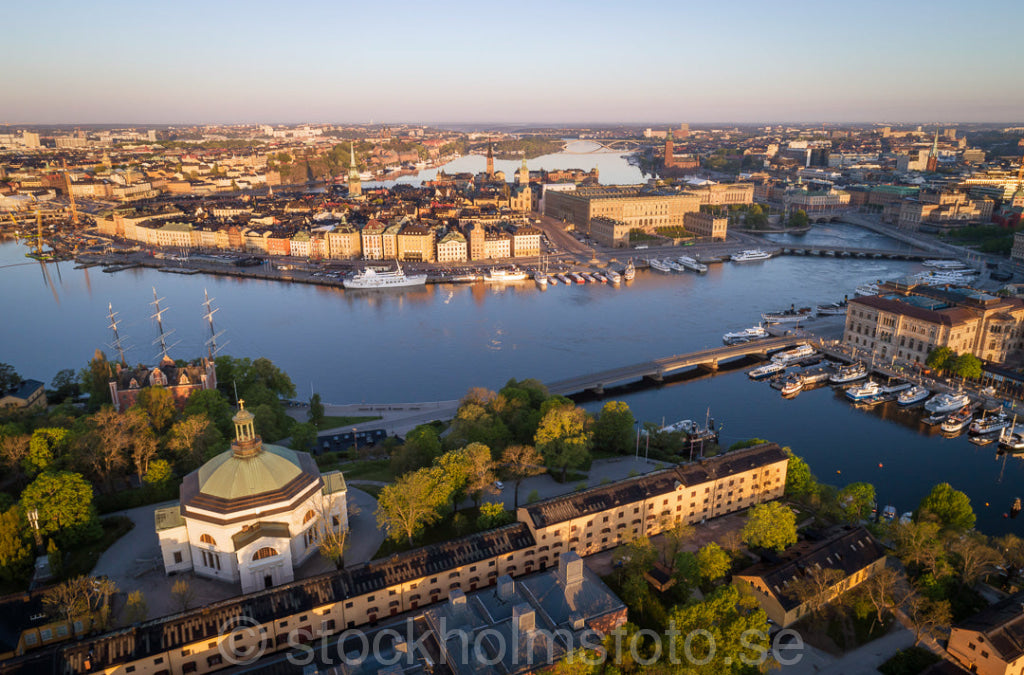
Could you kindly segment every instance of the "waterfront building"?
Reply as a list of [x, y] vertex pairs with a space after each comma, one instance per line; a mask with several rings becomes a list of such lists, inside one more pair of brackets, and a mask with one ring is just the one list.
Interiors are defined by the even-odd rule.
[[361, 246], [363, 258], [367, 260], [384, 260], [383, 235], [386, 226], [381, 222], [375, 219], [371, 219], [363, 227], [361, 231]]
[[959, 354], [970, 353], [982, 360], [1000, 363], [1019, 357], [1024, 346], [1024, 299], [998, 297], [971, 288], [957, 287], [942, 288], [920, 284], [914, 280], [887, 283], [878, 295], [850, 299], [843, 336], [844, 343], [857, 349], [869, 352], [883, 360], [896, 360], [923, 364], [931, 350], [946, 346]]
[[486, 259], [486, 232], [483, 224], [479, 222], [474, 222], [469, 227], [468, 239], [469, 243], [469, 258], [474, 261]]
[[545, 215], [574, 224], [579, 229], [590, 235], [591, 219], [599, 216], [623, 222], [631, 227], [653, 232], [656, 227], [684, 227], [684, 214], [699, 211], [700, 198], [697, 194], [677, 193], [643, 192], [639, 188], [625, 187], [609, 187], [605, 188], [581, 188], [565, 192], [550, 191], [545, 194]]
[[591, 219], [590, 235], [599, 245], [617, 248], [624, 247], [628, 247], [630, 242], [629, 235], [631, 227], [627, 223], [609, 218], [602, 217], [598, 216]]
[[990, 222], [995, 204], [991, 199], [971, 199], [967, 193], [957, 190], [943, 190], [929, 191], [921, 191], [917, 199], [907, 199], [900, 202], [897, 220], [898, 227], [912, 231], [925, 230], [929, 231], [946, 230], [971, 224], [985, 223]]
[[263, 443], [253, 428], [254, 415], [241, 406], [233, 418], [236, 434], [230, 448], [185, 477], [180, 488], [180, 503], [155, 510], [155, 523], [165, 572], [169, 575], [188, 571], [204, 577], [239, 584], [244, 594], [294, 581], [294, 570], [316, 553], [323, 528], [348, 529], [345, 482], [340, 471], [322, 476], [313, 458], [307, 453]]
[[158, 366], [151, 368], [141, 365], [134, 367], [129, 367], [121, 363], [114, 364], [114, 377], [108, 382], [114, 409], [119, 412], [123, 412], [135, 404], [140, 392], [147, 387], [156, 386], [163, 387], [171, 394], [178, 409], [182, 409], [189, 396], [195, 391], [217, 388], [217, 381], [213, 358], [202, 358], [180, 367], [170, 356], [164, 355]]
[[512, 256], [512, 236], [507, 232], [503, 230], [490, 230], [485, 232], [484, 237], [484, 258], [491, 259], [495, 259], [508, 258]]
[[31, 379], [21, 380], [17, 386], [5, 391], [0, 390], [0, 411], [25, 410], [36, 408], [46, 408], [47, 402], [44, 383]]
[[460, 232], [453, 229], [446, 233], [437, 243], [437, 262], [442, 263], [465, 262], [468, 260], [468, 247], [466, 237]]
[[797, 597], [789, 585], [805, 576], [810, 569], [837, 570], [843, 574], [827, 591], [828, 601], [865, 581], [884, 567], [886, 562], [886, 551], [864, 527], [845, 528], [821, 541], [806, 540], [790, 547], [776, 559], [763, 561], [735, 575], [734, 580], [748, 586], [772, 622], [781, 627], [788, 627], [809, 612], [808, 602]]
[[[71, 675], [134, 672], [138, 675], [204, 673], [223, 667], [223, 653], [218, 649], [226, 621], [242, 616], [253, 618], [252, 630], [239, 634], [236, 644], [245, 649], [263, 648], [268, 652], [289, 648], [288, 643], [303, 628], [312, 641], [463, 594], [495, 585], [505, 574], [524, 584], [522, 577], [560, 565], [561, 555], [570, 552], [580, 556], [611, 549], [642, 534], [657, 535], [677, 522], [696, 523], [783, 496], [788, 456], [777, 445], [768, 443], [521, 507], [517, 513], [520, 522], [400, 553], [363, 564], [139, 624], [130, 630], [121, 630], [82, 640], [53, 653], [53, 669]], [[613, 611], [595, 615], [608, 617], [607, 625], [615, 625], [619, 615]], [[556, 597], [563, 587], [549, 586]], [[585, 570], [583, 587], [590, 585]]]
[[362, 254], [360, 231], [349, 225], [342, 223], [326, 233], [328, 257], [335, 259], [347, 260], [359, 258]]
[[408, 223], [396, 234], [396, 255], [398, 260], [414, 262], [435, 262], [435, 234], [433, 229], [414, 223]]
[[728, 217], [724, 215], [720, 215], [709, 211], [697, 211], [699, 212], [687, 213], [684, 217], [684, 223], [686, 230], [700, 237], [707, 237], [723, 241], [727, 238]]
[[1024, 664], [1024, 642], [1021, 638], [1024, 633], [1024, 592], [1018, 592], [997, 602], [971, 617], [952, 626], [947, 649], [948, 653], [969, 672], [984, 675], [1010, 675], [1019, 673]]
[[826, 214], [849, 207], [851, 198], [848, 192], [833, 189], [825, 190], [808, 190], [804, 188], [786, 190], [782, 198], [783, 207], [790, 211], [803, 210], [811, 216], [815, 214]]
[[530, 225], [517, 227], [512, 234], [512, 244], [511, 255], [514, 257], [538, 257], [542, 251], [540, 246], [542, 233], [539, 229]]

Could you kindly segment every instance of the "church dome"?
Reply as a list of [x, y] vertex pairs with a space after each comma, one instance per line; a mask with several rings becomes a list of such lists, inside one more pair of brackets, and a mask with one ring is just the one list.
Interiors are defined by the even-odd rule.
[[212, 458], [198, 470], [198, 484], [199, 492], [213, 497], [228, 500], [250, 497], [279, 490], [304, 472], [296, 451], [277, 446], [265, 444], [260, 452], [251, 456], [238, 456], [235, 450], [228, 450]]

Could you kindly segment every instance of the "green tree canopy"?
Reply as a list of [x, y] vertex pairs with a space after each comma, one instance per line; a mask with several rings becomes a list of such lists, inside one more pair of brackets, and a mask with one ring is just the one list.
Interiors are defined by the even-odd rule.
[[12, 506], [5, 511], [0, 512], [0, 578], [8, 582], [27, 577], [32, 566], [32, 553], [31, 538], [28, 534], [24, 518], [18, 506]]
[[696, 558], [700, 575], [702, 579], [711, 582], [717, 581], [723, 577], [728, 573], [731, 566], [731, 557], [717, 544], [711, 541], [697, 551]]
[[218, 389], [195, 390], [187, 400], [183, 411], [186, 416], [204, 415], [210, 422], [214, 424], [223, 438], [228, 439], [234, 438], [232, 418], [234, 412], [228, 400]]
[[981, 376], [982, 372], [982, 363], [977, 357], [970, 353], [965, 353], [951, 360], [949, 370], [956, 376], [966, 379], [975, 379]]
[[752, 546], [771, 549], [781, 551], [797, 542], [796, 521], [795, 515], [786, 505], [774, 501], [755, 505], [750, 511], [742, 532], [743, 541]]
[[817, 480], [813, 475], [807, 462], [802, 458], [794, 454], [790, 448], [784, 447], [784, 452], [789, 456], [789, 460], [787, 469], [785, 493], [790, 496], [798, 498], [805, 498], [817, 493]]
[[66, 429], [58, 428], [39, 428], [34, 431], [31, 437], [27, 456], [22, 461], [22, 466], [26, 476], [33, 477], [48, 469], [54, 468], [55, 460], [66, 451], [69, 443], [69, 433]]
[[590, 457], [589, 452], [592, 444], [593, 434], [590, 430], [591, 420], [587, 412], [571, 403], [553, 406], [543, 416], [535, 437], [535, 446], [545, 459], [547, 466], [552, 469], [560, 470], [564, 482], [568, 469], [585, 465]]
[[594, 447], [597, 449], [620, 454], [628, 454], [632, 447], [635, 419], [628, 405], [622, 401], [608, 401], [603, 407], [594, 425]]
[[17, 372], [14, 367], [6, 363], [0, 362], [0, 394], [19, 386], [22, 380], [21, 376]]
[[449, 495], [446, 478], [441, 470], [435, 467], [421, 469], [399, 477], [393, 484], [385, 486], [379, 495], [376, 516], [378, 525], [385, 530], [389, 538], [399, 542], [404, 536], [411, 546], [414, 537], [426, 526], [436, 522], [440, 517], [441, 509], [447, 502]]
[[111, 403], [111, 397], [109, 384], [113, 376], [113, 370], [104, 353], [97, 349], [87, 367], [80, 371], [79, 377], [83, 391], [89, 395], [89, 409], [94, 410], [98, 409], [104, 404]]
[[160, 386], [151, 386], [142, 388], [134, 405], [145, 411], [154, 430], [159, 434], [163, 434], [177, 415], [173, 396], [169, 390]]
[[850, 522], [857, 522], [870, 516], [875, 505], [876, 496], [874, 486], [865, 482], [856, 482], [848, 485], [839, 491], [837, 500], [846, 520]]
[[35, 509], [38, 513], [38, 524], [40, 535], [56, 535], [65, 546], [94, 538], [98, 533], [99, 527], [93, 503], [93, 488], [80, 474], [66, 471], [41, 473], [23, 492], [21, 498], [21, 510], [26, 514]]
[[314, 393], [309, 400], [308, 421], [314, 425], [319, 429], [324, 422], [325, 414], [325, 410], [319, 393]]
[[955, 489], [948, 483], [940, 483], [921, 501], [916, 516], [918, 520], [933, 520], [939, 523], [943, 528], [958, 531], [964, 531], [973, 528], [976, 521], [976, 517], [971, 506], [969, 497], [964, 493]]
[[942, 346], [930, 351], [927, 357], [925, 363], [928, 368], [940, 372], [948, 370], [956, 356], [955, 352], [948, 347]]
[[298, 451], [307, 452], [311, 450], [317, 439], [317, 427], [311, 422], [292, 424], [291, 433], [291, 448]]
[[806, 227], [809, 223], [808, 213], [802, 209], [798, 209], [791, 213], [789, 219], [789, 227], [798, 228]]
[[754, 672], [752, 668], [760, 663], [760, 656], [768, 652], [769, 642], [767, 616], [752, 597], [742, 596], [734, 585], [727, 584], [719, 587], [703, 601], [696, 601], [677, 607], [670, 612], [669, 621], [678, 631], [665, 648], [670, 657], [662, 657], [662, 662], [675, 656], [681, 663], [689, 665], [684, 648], [684, 640], [691, 634], [690, 653], [698, 663], [709, 659], [703, 667], [677, 671], [682, 673], [703, 672], [722, 674]]

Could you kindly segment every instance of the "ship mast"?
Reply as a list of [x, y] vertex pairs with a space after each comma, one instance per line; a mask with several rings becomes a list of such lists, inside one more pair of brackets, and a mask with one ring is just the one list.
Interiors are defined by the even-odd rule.
[[121, 364], [126, 367], [127, 365], [124, 354], [125, 350], [122, 342], [122, 338], [119, 336], [118, 325], [121, 322], [116, 319], [117, 315], [112, 309], [112, 304], [108, 302], [108, 317], [109, 323], [108, 327], [112, 330], [114, 338], [113, 343], [109, 346], [117, 350]]
[[226, 331], [217, 332], [214, 327], [213, 316], [216, 311], [219, 311], [219, 307], [215, 309], [211, 308], [212, 299], [209, 298], [207, 290], [204, 288], [204, 302], [202, 303], [205, 308], [204, 318], [208, 321], [210, 336], [205, 343], [208, 348], [209, 358], [213, 358], [217, 355], [218, 351], [228, 344], [226, 340], [222, 345], [218, 346], [217, 341], [219, 337], [223, 336]]
[[168, 310], [165, 308], [161, 309], [160, 303], [163, 299], [158, 297], [154, 286], [153, 291], [154, 300], [151, 304], [155, 306], [155, 311], [151, 318], [156, 318], [159, 331], [159, 337], [154, 340], [153, 344], [159, 343], [161, 351], [161, 360], [169, 359], [168, 352], [169, 348], [166, 343], [166, 337], [174, 333], [173, 329], [165, 332], [162, 323], [162, 313]]

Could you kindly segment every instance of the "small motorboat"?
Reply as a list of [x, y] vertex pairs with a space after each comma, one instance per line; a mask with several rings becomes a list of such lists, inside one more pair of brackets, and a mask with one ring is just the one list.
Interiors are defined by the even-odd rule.
[[787, 378], [781, 389], [781, 393], [783, 397], [794, 396], [803, 389], [803, 378], [798, 376], [792, 376], [794, 377]]
[[914, 386], [901, 392], [897, 398], [897, 401], [900, 406], [909, 406], [920, 402], [928, 398], [932, 394], [929, 390], [919, 385]]

